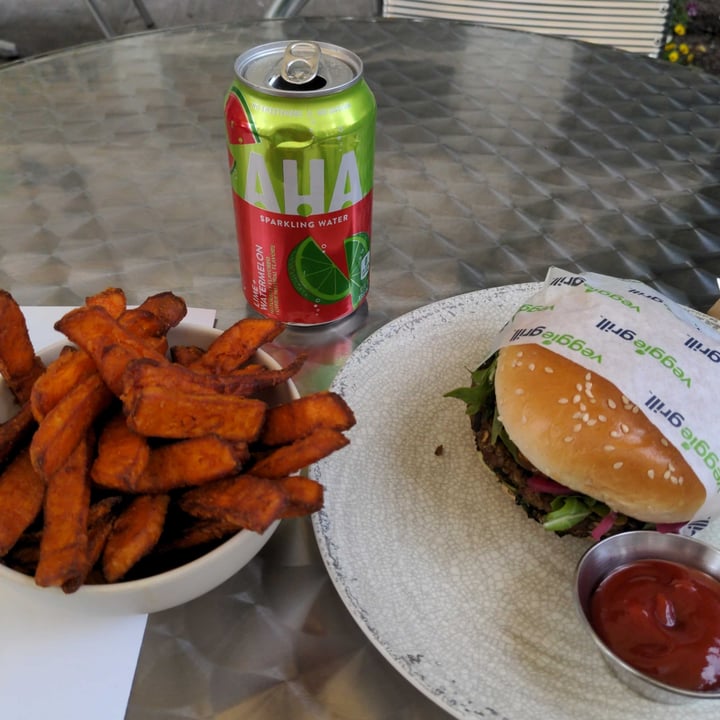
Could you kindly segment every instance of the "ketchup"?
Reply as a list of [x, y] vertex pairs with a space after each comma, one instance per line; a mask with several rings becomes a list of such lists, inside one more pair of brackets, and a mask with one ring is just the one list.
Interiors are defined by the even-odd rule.
[[685, 689], [707, 691], [720, 689], [720, 582], [701, 571], [665, 560], [642, 560], [619, 567], [602, 581], [591, 598], [591, 622], [598, 635], [617, 656], [636, 669], [666, 684]]

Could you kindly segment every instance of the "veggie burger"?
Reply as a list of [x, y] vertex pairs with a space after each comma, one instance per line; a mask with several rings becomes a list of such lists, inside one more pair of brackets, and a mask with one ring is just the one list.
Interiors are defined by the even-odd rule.
[[705, 500], [705, 487], [681, 455], [635, 405], [605, 378], [537, 344], [523, 344], [504, 346], [472, 374], [472, 387], [453, 390], [448, 395], [466, 401], [477, 448], [487, 465], [530, 516], [552, 532], [597, 538], [627, 530], [652, 527], [669, 532], [688, 522]]

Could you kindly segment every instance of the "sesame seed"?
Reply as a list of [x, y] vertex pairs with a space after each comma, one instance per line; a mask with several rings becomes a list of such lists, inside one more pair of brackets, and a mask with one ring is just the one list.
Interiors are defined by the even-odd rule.
[[615, 446], [608, 444], [603, 447], [604, 452], [605, 451], [608, 452], [612, 452], [615, 450]]
[[632, 413], [635, 414], [639, 413], [639, 407], [636, 405], [635, 404], [632, 408]]
[[592, 374], [589, 372], [587, 372], [585, 376], [585, 380], [588, 381], [590, 381], [592, 378]]
[[666, 447], [668, 447], [669, 444], [666, 438], [662, 437], [661, 440], [661, 444]]
[[667, 469], [663, 475], [663, 478], [667, 480], [670, 479], [671, 475], [671, 472], [668, 470]]
[[575, 412], [572, 417], [573, 420], [577, 420], [582, 418], [582, 413], [580, 412]]
[[569, 443], [573, 441], [573, 437], [571, 436], [567, 436], [564, 438], [564, 442], [567, 443]]
[[616, 409], [617, 405], [616, 404], [612, 399], [608, 399], [607, 401], [608, 407], [610, 407], [612, 409]]
[[523, 395], [524, 393], [524, 389], [522, 388], [516, 388], [515, 390], [515, 394], [518, 395]]
[[580, 402], [581, 398], [582, 397], [578, 394], [575, 394], [573, 398], [573, 404], [577, 404]]
[[589, 426], [593, 426], [598, 423], [596, 419], [590, 419], [585, 423]]
[[647, 474], [650, 479], [654, 479], [655, 475], [655, 473], [653, 469], [649, 469], [647, 472]]
[[569, 400], [567, 398], [563, 397], [562, 397], [558, 399], [558, 403], [561, 404], [568, 404]]
[[605, 422], [607, 421], [607, 417], [604, 415], [600, 414], [597, 419], [601, 422]]
[[613, 469], [618, 470], [623, 467], [623, 462], [617, 462], [613, 464]]
[[682, 485], [684, 481], [684, 477], [682, 476], [678, 476], [678, 484]]
[[582, 384], [578, 383], [577, 383], [575, 387], [578, 392], [582, 392], [583, 388]]
[[610, 436], [614, 438], [620, 438], [622, 435], [623, 434], [619, 432], [614, 430], [610, 432]]
[[530, 371], [534, 371], [535, 369], [535, 365], [534, 363], [530, 363], [528, 367]]
[[582, 420], [587, 423], [588, 422], [590, 418], [589, 413], [585, 412], [582, 416]]
[[519, 351], [516, 353], [516, 357], [521, 358], [523, 355], [523, 351]]
[[548, 366], [547, 365], [544, 369], [545, 372], [549, 374], [550, 374], [554, 373], [554, 369]]
[[586, 412], [587, 408], [587, 407], [584, 403], [580, 403], [579, 406], [581, 412]]
[[578, 423], [573, 426], [573, 432], [577, 433], [578, 432], [582, 429], [582, 424], [580, 423]]
[[623, 433], [627, 434], [629, 431], [629, 426], [626, 424], [622, 423], [620, 426]]

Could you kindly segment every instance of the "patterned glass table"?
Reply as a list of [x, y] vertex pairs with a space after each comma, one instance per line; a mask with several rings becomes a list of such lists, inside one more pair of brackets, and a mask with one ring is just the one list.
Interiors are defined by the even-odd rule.
[[[173, 289], [194, 306], [217, 308], [220, 328], [247, 312], [240, 288], [224, 144], [222, 98], [231, 78], [234, 57], [252, 45], [283, 38], [324, 39], [351, 48], [361, 56], [379, 105], [371, 291], [368, 306], [350, 319], [324, 329], [289, 331], [278, 353], [309, 347], [312, 360], [298, 381], [302, 392], [325, 387], [356, 345], [388, 320], [432, 301], [472, 290], [542, 279], [549, 265], [637, 278], [697, 309], [705, 310], [717, 299], [720, 269], [720, 78], [600, 47], [462, 24], [380, 20], [295, 19], [238, 26], [210, 26], [130, 36], [12, 65], [0, 70], [0, 283], [23, 304], [70, 305], [109, 285], [122, 286], [132, 303], [162, 289]], [[150, 617], [128, 709], [127, 720], [185, 718], [442, 718], [448, 715], [391, 669], [347, 614], [323, 568], [308, 521], [285, 522], [264, 551], [236, 577], [198, 601]]]

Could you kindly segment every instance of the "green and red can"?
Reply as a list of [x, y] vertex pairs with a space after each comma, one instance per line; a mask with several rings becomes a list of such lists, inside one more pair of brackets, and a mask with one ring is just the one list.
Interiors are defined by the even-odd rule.
[[311, 325], [331, 322], [350, 315], [365, 301], [369, 283], [376, 102], [364, 78], [362, 62], [354, 53], [333, 44], [304, 41], [283, 41], [261, 45], [239, 56], [235, 63], [235, 77], [224, 102], [232, 188], [243, 291], [250, 306], [261, 314], [290, 324]]

